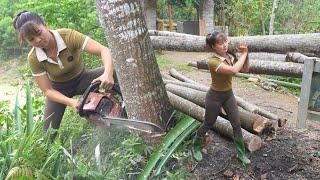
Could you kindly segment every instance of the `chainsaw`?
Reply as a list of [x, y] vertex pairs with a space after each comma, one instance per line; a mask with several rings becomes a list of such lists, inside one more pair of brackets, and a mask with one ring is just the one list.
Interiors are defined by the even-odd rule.
[[79, 112], [78, 110], [79, 115], [87, 120], [92, 124], [102, 126], [107, 128], [111, 125], [122, 126], [132, 129], [151, 133], [152, 132], [159, 132], [163, 131], [162, 128], [155, 124], [150, 122], [132, 119], [128, 119], [125, 110], [124, 103], [121, 103], [117, 100], [116, 95], [121, 96], [121, 92], [119, 86], [114, 85], [112, 89], [105, 92], [100, 92], [99, 89], [101, 82], [97, 81], [98, 82], [91, 83], [82, 96], [79, 100]]

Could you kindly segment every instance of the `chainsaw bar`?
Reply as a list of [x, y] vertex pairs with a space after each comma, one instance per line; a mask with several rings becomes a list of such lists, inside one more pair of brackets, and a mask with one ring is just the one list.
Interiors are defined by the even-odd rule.
[[107, 123], [113, 124], [119, 126], [123, 126], [137, 130], [145, 131], [150, 132], [155, 132], [153, 131], [159, 132], [163, 131], [163, 129], [157, 125], [153, 123], [145, 121], [136, 120], [132, 119], [128, 119], [116, 117], [114, 117], [103, 116], [99, 119]]

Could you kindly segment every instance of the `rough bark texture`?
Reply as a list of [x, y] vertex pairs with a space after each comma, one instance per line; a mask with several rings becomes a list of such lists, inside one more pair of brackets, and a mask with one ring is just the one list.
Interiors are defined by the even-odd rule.
[[157, 16], [156, 12], [157, 6], [156, 0], [140, 0], [144, 14], [145, 19], [147, 24], [147, 28], [150, 30], [155, 30], [156, 28], [156, 24]]
[[111, 48], [113, 60], [115, 68], [126, 106], [127, 113], [129, 118], [142, 120], [152, 122], [163, 126], [170, 116], [173, 110], [168, 98], [155, 57], [155, 56], [147, 30], [145, 21], [141, 9], [140, 0], [119, 0], [107, 1], [97, 0], [97, 8], [99, 9], [100, 17], [100, 21], [105, 30], [108, 42]]
[[254, 53], [249, 53], [249, 59], [253, 61], [255, 60], [259, 60], [274, 61], [284, 62], [286, 57], [286, 55], [285, 54], [269, 53], [258, 52]]
[[[169, 99], [171, 103], [175, 108], [188, 115], [200, 121], [204, 121], [204, 119], [205, 109], [187, 100], [172, 93], [168, 92]], [[246, 148], [251, 152], [258, 150], [261, 148], [262, 141], [260, 137], [253, 134], [243, 129], [242, 130]], [[213, 127], [213, 130], [219, 133], [232, 139], [233, 139], [233, 130], [231, 125], [229, 121], [221, 117], [218, 117], [216, 122]]]
[[[245, 129], [253, 133], [259, 134], [263, 132], [264, 128], [265, 129], [272, 124], [269, 120], [257, 114], [254, 114], [244, 110], [242, 108], [238, 108], [241, 122], [241, 126]], [[193, 89], [177, 85], [172, 84], [168, 83], [170, 84], [166, 84], [166, 90], [172, 93], [200, 106], [204, 108], [205, 106], [205, 100], [206, 92], [200, 91]], [[273, 129], [269, 128], [269, 130], [274, 130], [274, 127]], [[276, 124], [278, 124], [277, 121]]]
[[[230, 41], [229, 49], [231, 52], [235, 52], [236, 45], [238, 45], [241, 40], [245, 41], [248, 46], [249, 52], [263, 52], [280, 53], [284, 54], [288, 52], [299, 52], [308, 55], [320, 57], [320, 48], [319, 50], [320, 42], [320, 33], [314, 33], [312, 34], [301, 34], [277, 35], [255, 36], [230, 37], [231, 43]], [[156, 49], [169, 50], [176, 51], [199, 52], [210, 51], [210, 49], [206, 48], [205, 37], [197, 36], [199, 37], [190, 39], [179, 37], [153, 36], [151, 38], [153, 46]]]
[[[251, 61], [250, 62], [250, 66], [249, 73], [258, 74], [262, 74], [275, 75], [293, 77], [302, 77], [303, 69], [303, 65], [297, 63], [287, 62], [266, 61], [261, 61], [253, 60]], [[197, 61], [197, 65], [198, 69], [207, 69], [208, 71], [208, 64], [207, 66], [208, 59], [204, 59], [206, 60]]]

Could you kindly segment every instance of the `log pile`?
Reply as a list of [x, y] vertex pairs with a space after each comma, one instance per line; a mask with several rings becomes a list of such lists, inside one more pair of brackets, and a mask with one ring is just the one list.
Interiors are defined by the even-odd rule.
[[[192, 117], [200, 121], [204, 120], [205, 95], [209, 88], [190, 79], [181, 74], [174, 69], [170, 69], [171, 80], [168, 80], [168, 78], [164, 77], [164, 81], [169, 98], [170, 102], [175, 108]], [[259, 107], [242, 99], [242, 98], [236, 96], [237, 104], [238, 102], [240, 118], [246, 145], [247, 149], [252, 152], [260, 149], [261, 145], [261, 138], [258, 136], [263, 133], [267, 133], [274, 132], [280, 127], [286, 124], [286, 119], [279, 118], [278, 116]], [[213, 130], [221, 134], [233, 139], [232, 128], [227, 116], [222, 108], [216, 123], [213, 128]], [[177, 80], [173, 80], [174, 77]]]

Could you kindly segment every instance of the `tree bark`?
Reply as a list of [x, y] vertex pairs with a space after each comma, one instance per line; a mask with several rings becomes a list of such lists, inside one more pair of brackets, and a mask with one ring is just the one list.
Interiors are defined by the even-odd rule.
[[[256, 134], [260, 134], [266, 129], [271, 130], [275, 130], [278, 124], [276, 120], [272, 122], [265, 118], [257, 114], [254, 114], [244, 110], [242, 108], [238, 108], [242, 127], [243, 128], [251, 132]], [[205, 102], [206, 92], [204, 92], [185, 87], [177, 85], [171, 84], [166, 84], [166, 90], [178, 96], [183, 98], [204, 108], [205, 106]], [[228, 119], [226, 113], [222, 113], [226, 116], [223, 116]], [[220, 114], [221, 116], [221, 111]]]
[[147, 28], [150, 30], [155, 30], [156, 28], [157, 15], [156, 11], [157, 9], [157, 5], [156, 0], [140, 0], [142, 6], [144, 17], [145, 19], [147, 24]]
[[200, 1], [200, 19], [205, 21], [205, 28], [204, 32], [205, 34], [212, 33], [212, 32], [214, 28], [214, 1], [210, 0], [204, 0]]
[[311, 58], [307, 56], [304, 56], [306, 55], [300, 53], [296, 53], [290, 52], [291, 53], [287, 53], [285, 60], [287, 62], [301, 63], [303, 64], [305, 59]]
[[[204, 119], [205, 109], [191, 102], [172, 93], [168, 92], [169, 99], [171, 103], [175, 108], [188, 115], [200, 121], [204, 121]], [[262, 141], [260, 137], [253, 134], [243, 129], [242, 130], [246, 148], [251, 152], [258, 150], [261, 148]], [[233, 130], [231, 125], [229, 121], [221, 117], [218, 117], [216, 122], [213, 127], [213, 130], [219, 133], [232, 139], [234, 138], [233, 135]]]
[[141, 5], [139, 0], [119, 0], [107, 1], [97, 0], [96, 4], [99, 11], [99, 16], [101, 24], [105, 30], [107, 39], [112, 52], [113, 61], [126, 106], [128, 117], [132, 119], [137, 119], [154, 123], [163, 127], [166, 122], [174, 110], [170, 104], [160, 72], [146, 27], [146, 23], [142, 14]]
[[[249, 52], [261, 52], [280, 53], [284, 54], [288, 52], [299, 52], [305, 54], [309, 56], [315, 56], [320, 57], [320, 48], [319, 50], [320, 42], [320, 33], [314, 33], [312, 34], [299, 34], [277, 35], [255, 36], [230, 37], [229, 51], [234, 52], [236, 47], [241, 40], [245, 41], [248, 46]], [[199, 52], [212, 51], [206, 47], [205, 41], [205, 37], [200, 36], [193, 38], [172, 37], [156, 36], [152, 36], [151, 38], [153, 46], [156, 49], [175, 51]]]
[[169, 32], [173, 31], [173, 16], [172, 5], [168, 5], [167, 7], [168, 19], [168, 31], [171, 31]]
[[253, 61], [257, 60], [272, 61], [284, 62], [286, 57], [286, 54], [269, 53], [257, 52], [255, 53], [249, 53], [249, 59]]
[[274, 29], [275, 14], [278, 4], [278, 0], [273, 0], [273, 4], [272, 11], [270, 17], [269, 31], [269, 35], [273, 35]]
[[[253, 60], [250, 63], [249, 73], [258, 74], [262, 74], [275, 75], [293, 77], [302, 77], [303, 71], [303, 65], [297, 63], [287, 62], [266, 61], [261, 61]], [[208, 70], [208, 64], [207, 66], [208, 59], [204, 59], [206, 60], [197, 61], [197, 68], [200, 69], [204, 69]]]

